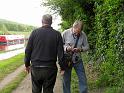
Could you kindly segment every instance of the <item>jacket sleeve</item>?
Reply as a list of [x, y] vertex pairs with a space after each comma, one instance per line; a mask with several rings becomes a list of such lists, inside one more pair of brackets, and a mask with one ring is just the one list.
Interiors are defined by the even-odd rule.
[[83, 51], [87, 51], [89, 48], [89, 46], [86, 34], [83, 32], [83, 36], [82, 49]]
[[33, 46], [33, 32], [32, 32], [28, 40], [28, 41], [25, 51], [25, 59], [24, 57], [25, 67], [26, 67], [30, 66], [31, 54], [32, 54]]
[[65, 42], [66, 37], [65, 39], [66, 35], [65, 30], [62, 34], [62, 37], [64, 50], [66, 53], [67, 45], [65, 44], [66, 40]]
[[65, 70], [64, 59], [64, 53], [63, 42], [61, 34], [59, 32], [58, 39], [58, 54], [57, 52], [58, 56], [58, 62], [60, 66], [61, 70]]

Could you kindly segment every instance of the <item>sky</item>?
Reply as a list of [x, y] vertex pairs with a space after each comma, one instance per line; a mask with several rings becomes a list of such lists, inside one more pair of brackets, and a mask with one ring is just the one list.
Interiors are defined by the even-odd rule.
[[[42, 2], [42, 0], [0, 0], [0, 19], [4, 19], [16, 22], [30, 25], [34, 26], [38, 26], [38, 27], [42, 25], [41, 23], [42, 15], [47, 14], [52, 14], [47, 7], [42, 7], [40, 6]], [[52, 27], [57, 30], [59, 27], [58, 25], [61, 21], [61, 17], [59, 16], [55, 17], [57, 16], [52, 15], [53, 17], [53, 22]]]

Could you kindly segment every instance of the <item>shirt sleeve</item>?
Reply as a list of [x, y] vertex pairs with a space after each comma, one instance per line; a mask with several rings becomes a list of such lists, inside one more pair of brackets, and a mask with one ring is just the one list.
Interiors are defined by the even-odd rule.
[[34, 36], [33, 32], [32, 32], [28, 40], [28, 41], [25, 51], [25, 59], [24, 57], [25, 67], [31, 66], [30, 65], [30, 61], [33, 48], [33, 34]]
[[87, 51], [89, 48], [89, 46], [86, 34], [83, 32], [83, 36], [82, 49], [83, 51]]

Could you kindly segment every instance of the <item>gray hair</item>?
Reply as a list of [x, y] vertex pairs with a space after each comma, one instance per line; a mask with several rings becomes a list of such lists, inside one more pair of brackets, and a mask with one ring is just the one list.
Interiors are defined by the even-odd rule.
[[76, 20], [73, 24], [74, 29], [76, 27], [84, 25], [82, 24], [84, 23], [80, 20]]
[[51, 25], [52, 23], [52, 16], [49, 14], [45, 14], [47, 15], [43, 15], [42, 18], [42, 23], [45, 24]]

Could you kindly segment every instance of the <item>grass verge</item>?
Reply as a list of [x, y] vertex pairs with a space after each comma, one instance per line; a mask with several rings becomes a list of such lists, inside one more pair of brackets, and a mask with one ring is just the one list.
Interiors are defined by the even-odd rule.
[[1, 60], [0, 63], [0, 81], [6, 76], [10, 73], [14, 71], [20, 66], [25, 63], [23, 63], [24, 53], [21, 54], [17, 55], [11, 58], [5, 60]]
[[18, 31], [19, 32], [15, 31], [10, 31], [8, 32], [15, 35], [19, 34], [17, 35], [25, 35], [26, 37], [30, 35], [31, 32], [25, 31], [26, 32]]
[[0, 93], [10, 93], [15, 89], [17, 88], [20, 83], [24, 78], [27, 74], [23, 71], [17, 76], [17, 77], [6, 86], [1, 90], [0, 89]]

